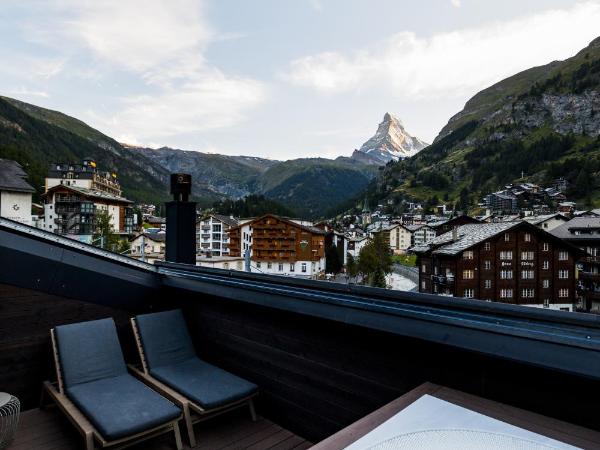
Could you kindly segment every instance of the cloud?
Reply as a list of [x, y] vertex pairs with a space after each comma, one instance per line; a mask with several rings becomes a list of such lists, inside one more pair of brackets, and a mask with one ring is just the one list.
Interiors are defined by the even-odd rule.
[[452, 5], [453, 6], [457, 8], [460, 8], [461, 6], [461, 0], [450, 0]]
[[318, 12], [322, 12], [323, 10], [323, 5], [322, 0], [309, 0], [309, 3], [312, 8], [316, 11]]
[[[52, 0], [53, 19], [38, 27], [29, 25], [32, 40], [39, 44], [44, 43], [57, 51], [62, 48], [72, 64], [70, 75], [85, 79], [93, 78], [99, 84], [104, 80], [123, 79], [124, 73], [136, 93], [110, 99], [117, 109], [102, 109], [88, 114], [94, 125], [115, 136], [125, 136], [129, 142], [144, 142], [175, 135], [233, 126], [244, 119], [246, 113], [265, 99], [266, 89], [262, 83], [252, 79], [224, 73], [205, 58], [206, 49], [212, 42], [243, 38], [237, 33], [219, 34], [207, 20], [203, 0]], [[81, 59], [88, 63], [82, 66]]]
[[361, 49], [352, 54], [329, 52], [306, 56], [292, 61], [281, 77], [292, 84], [311, 88], [329, 94], [382, 90], [397, 98], [414, 99], [450, 98], [472, 93], [517, 72], [536, 65], [545, 64], [556, 58], [566, 58], [589, 43], [597, 34], [600, 21], [600, 2], [590, 1], [577, 4], [570, 9], [552, 10], [503, 22], [489, 24], [485, 26], [436, 34], [428, 38], [422, 38], [411, 32], [400, 32], [372, 47]]
[[228, 77], [216, 69], [198, 76], [177, 87], [164, 89], [157, 95], [142, 95], [123, 99], [123, 108], [115, 113], [110, 119], [102, 121], [103, 126], [112, 130], [116, 138], [126, 139], [128, 143], [135, 140], [137, 143], [142, 135], [145, 142], [154, 141], [166, 144], [166, 137], [215, 129], [231, 127], [243, 120], [245, 113], [264, 100], [265, 92], [262, 84], [249, 79]]
[[9, 95], [28, 97], [39, 97], [48, 98], [49, 96], [48, 92], [31, 90], [24, 87], [19, 88], [9, 92], [11, 94]]

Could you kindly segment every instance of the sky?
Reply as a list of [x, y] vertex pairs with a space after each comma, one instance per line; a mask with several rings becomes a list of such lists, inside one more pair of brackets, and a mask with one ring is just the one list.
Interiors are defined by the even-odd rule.
[[0, 0], [0, 94], [66, 113], [124, 143], [154, 147], [167, 146], [180, 149], [237, 155], [250, 155], [278, 159], [348, 156], [373, 134], [386, 111], [400, 118], [409, 133], [429, 142], [472, 95], [494, 83], [530, 67], [570, 57], [600, 34], [600, 0], [421, 0], [123, 0]]

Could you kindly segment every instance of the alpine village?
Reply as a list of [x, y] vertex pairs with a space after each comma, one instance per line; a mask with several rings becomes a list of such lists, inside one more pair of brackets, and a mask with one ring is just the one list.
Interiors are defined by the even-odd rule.
[[[529, 430], [575, 447], [468, 447], [459, 448], [600, 448], [598, 413], [598, 326], [600, 315], [600, 41], [599, 37], [570, 58], [519, 72], [477, 93], [449, 120], [430, 144], [410, 134], [396, 114], [383, 111], [373, 137], [364, 136], [345, 156], [281, 160], [135, 145], [119, 142], [71, 116], [8, 97], [0, 97], [0, 273], [0, 389], [13, 393], [21, 402], [20, 432], [9, 449], [109, 448], [145, 434], [148, 427], [130, 425], [114, 412], [98, 415], [88, 398], [104, 398], [96, 384], [94, 364], [108, 364], [111, 380], [130, 375], [121, 355], [110, 364], [95, 349], [122, 345], [126, 361], [142, 361], [129, 371], [156, 395], [144, 408], [162, 413], [139, 448], [310, 448], [447, 448], [358, 446], [354, 430], [392, 416], [377, 409], [419, 385], [423, 392], [493, 417], [497, 401], [519, 411], [499, 419], [525, 429], [519, 418], [542, 424]], [[186, 387], [186, 374], [174, 375], [179, 352], [187, 354], [188, 375], [210, 360], [210, 387], [207, 395]], [[100, 320], [87, 331], [68, 323], [114, 317], [119, 337]], [[0, 393], [0, 449], [4, 433], [3, 398]], [[43, 384], [57, 365], [58, 384]], [[42, 388], [42, 404], [58, 404], [58, 409], [37, 409]], [[202, 421], [214, 406], [220, 418]], [[116, 387], [110, 402], [128, 394]], [[251, 418], [233, 411], [248, 406]], [[175, 404], [161, 405], [159, 393]], [[506, 331], [488, 330], [487, 326], [506, 326]], [[202, 420], [194, 432], [195, 413]], [[176, 351], [167, 347], [180, 338]], [[163, 313], [177, 307], [184, 313]]]

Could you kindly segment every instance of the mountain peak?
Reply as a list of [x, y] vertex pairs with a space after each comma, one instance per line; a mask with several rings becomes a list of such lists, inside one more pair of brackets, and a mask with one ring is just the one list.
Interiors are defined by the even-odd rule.
[[361, 148], [353, 153], [352, 158], [364, 162], [374, 164], [383, 165], [392, 160], [397, 160], [412, 156], [428, 145], [428, 144], [406, 132], [401, 120], [387, 111], [384, 115], [383, 120], [379, 125], [376, 134], [362, 145]]

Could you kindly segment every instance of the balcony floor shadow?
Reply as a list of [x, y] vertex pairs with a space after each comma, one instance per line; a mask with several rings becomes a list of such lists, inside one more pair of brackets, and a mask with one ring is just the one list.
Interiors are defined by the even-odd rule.
[[[312, 444], [304, 439], [284, 429], [267, 419], [260, 417], [257, 422], [252, 422], [245, 411], [237, 411], [213, 419], [195, 426], [198, 443], [196, 450], [268, 449], [275, 450], [300, 450], [309, 448]], [[12, 450], [77, 450], [82, 448], [83, 442], [82, 438], [57, 408], [49, 408], [44, 410], [36, 409], [22, 412], [16, 438], [8, 448]], [[133, 450], [171, 450], [175, 448], [172, 433], [128, 447]], [[190, 449], [185, 443], [184, 439], [184, 449]], [[180, 430], [184, 431], [180, 423]]]

